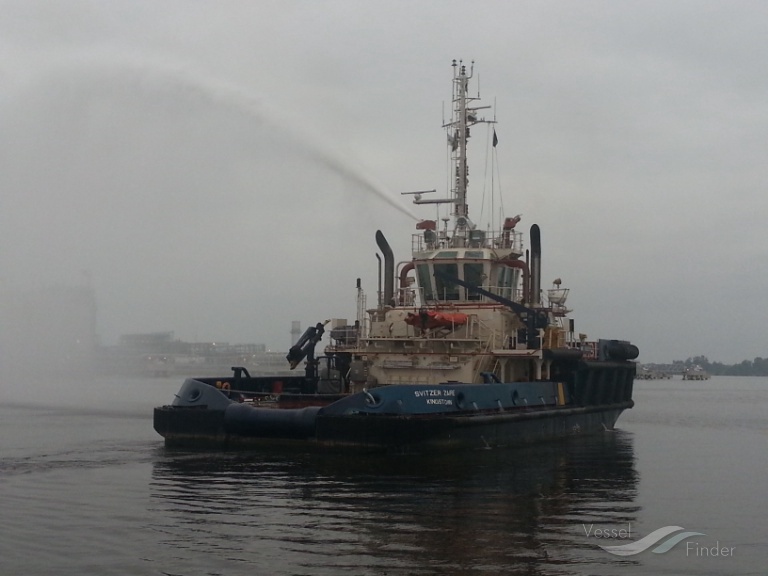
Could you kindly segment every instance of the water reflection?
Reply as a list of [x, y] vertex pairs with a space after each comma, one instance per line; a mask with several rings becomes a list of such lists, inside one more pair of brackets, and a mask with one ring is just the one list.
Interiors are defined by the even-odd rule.
[[318, 453], [268, 451], [209, 454], [160, 450], [154, 463], [151, 489], [152, 505], [165, 543], [181, 552], [177, 559], [199, 569], [215, 557], [219, 568], [224, 563], [270, 566], [273, 573], [334, 573], [353, 566], [357, 573], [419, 574], [457, 574], [493, 573], [552, 574], [571, 573], [574, 564], [588, 565], [594, 571], [616, 567], [617, 560], [599, 549], [594, 538], [587, 538], [582, 525], [614, 528], [635, 521], [639, 509], [635, 503], [638, 482], [631, 434], [618, 432], [527, 448], [423, 457], [371, 457]]

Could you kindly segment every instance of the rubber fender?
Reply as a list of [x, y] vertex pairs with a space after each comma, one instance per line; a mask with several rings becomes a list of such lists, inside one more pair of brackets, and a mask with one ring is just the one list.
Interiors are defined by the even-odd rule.
[[620, 341], [610, 341], [606, 347], [606, 351], [610, 360], [631, 360], [637, 358], [639, 355], [639, 351], [638, 347], [628, 342]]
[[247, 404], [234, 403], [227, 407], [224, 416], [224, 428], [227, 433], [248, 437], [281, 438], [290, 439], [314, 437], [316, 417], [320, 407], [309, 407], [297, 409], [255, 408]]

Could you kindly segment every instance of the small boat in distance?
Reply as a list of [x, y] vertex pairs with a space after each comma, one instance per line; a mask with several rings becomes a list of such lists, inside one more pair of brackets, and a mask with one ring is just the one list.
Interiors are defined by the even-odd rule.
[[672, 375], [668, 372], [662, 371], [663, 370], [651, 369], [646, 366], [638, 366], [638, 371], [635, 376], [635, 380], [650, 380], [671, 379]]
[[683, 373], [682, 378], [684, 380], [706, 380], [710, 379], [709, 373], [704, 370], [701, 366], [697, 365], [693, 365], [686, 368]]
[[[187, 378], [172, 403], [154, 410], [154, 428], [170, 445], [230, 447], [266, 443], [283, 443], [375, 451], [415, 452], [454, 449], [484, 449], [611, 430], [622, 411], [631, 407], [638, 348], [623, 339], [591, 339], [577, 331], [566, 307], [568, 292], [557, 278], [551, 290], [542, 290], [542, 246], [539, 225], [531, 225], [527, 249], [517, 227], [522, 217], [500, 217], [496, 226], [480, 227], [471, 220], [468, 203], [468, 145], [472, 126], [496, 123], [483, 117], [479, 97], [469, 94], [473, 69], [453, 60], [452, 118], [445, 125], [453, 176], [449, 196], [436, 199], [423, 192], [412, 193], [415, 205], [429, 204], [446, 211], [446, 217], [418, 222], [413, 238], [411, 259], [396, 264], [393, 252], [381, 231], [374, 234], [381, 254], [379, 297], [375, 306], [367, 307], [365, 293], [357, 280], [356, 320], [331, 319], [308, 328], [286, 356], [291, 369], [304, 363], [303, 375], [252, 376], [243, 367], [234, 367], [230, 376]], [[314, 351], [326, 333], [331, 338], [317, 357]], [[498, 143], [493, 129], [493, 148]]]

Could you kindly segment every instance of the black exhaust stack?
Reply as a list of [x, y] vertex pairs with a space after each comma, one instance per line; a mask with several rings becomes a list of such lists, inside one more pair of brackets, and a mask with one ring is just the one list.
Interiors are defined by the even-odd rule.
[[395, 270], [394, 255], [390, 246], [381, 231], [377, 229], [376, 236], [376, 242], [384, 257], [384, 291], [382, 304], [385, 306], [391, 306], [395, 303], [393, 301], [394, 293], [394, 278]]
[[531, 305], [534, 307], [541, 305], [541, 248], [540, 229], [537, 224], [532, 224], [530, 231], [531, 253], [530, 279], [531, 283], [530, 291]]

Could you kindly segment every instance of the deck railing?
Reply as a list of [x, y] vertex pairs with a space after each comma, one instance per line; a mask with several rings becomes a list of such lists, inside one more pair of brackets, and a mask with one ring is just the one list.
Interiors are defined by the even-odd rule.
[[[467, 239], [465, 248], [471, 249], [474, 248], [479, 249], [483, 248], [498, 249], [512, 249], [515, 253], [523, 254], [523, 233], [512, 231], [487, 231], [482, 239]], [[412, 234], [412, 252], [422, 252], [440, 249], [451, 249], [456, 247], [451, 245], [450, 239], [442, 237], [442, 233], [433, 235], [431, 241], [427, 241], [423, 233]]]

